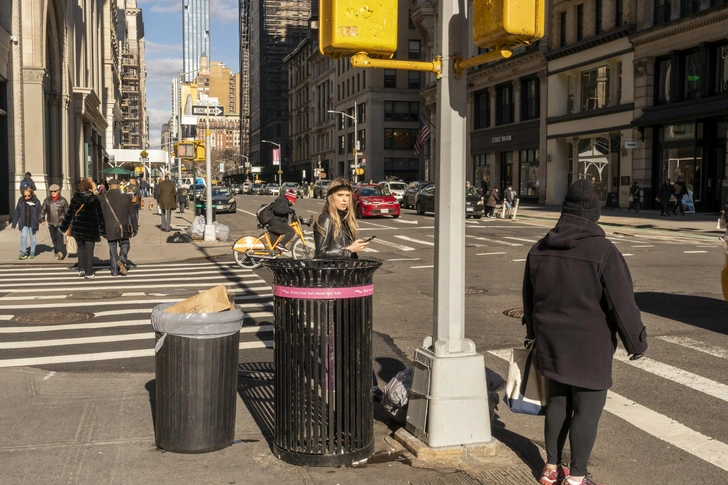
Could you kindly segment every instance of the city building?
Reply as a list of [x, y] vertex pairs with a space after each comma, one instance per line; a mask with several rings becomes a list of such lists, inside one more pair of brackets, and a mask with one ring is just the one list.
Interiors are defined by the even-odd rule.
[[236, 110], [240, 115], [241, 137], [241, 153], [248, 158], [250, 151], [249, 141], [250, 133], [250, 28], [250, 0], [239, 0], [239, 21], [240, 43], [239, 57], [240, 61], [239, 69], [240, 73], [238, 96], [239, 102]]
[[196, 74], [200, 67], [200, 59], [202, 56], [210, 53], [210, 0], [182, 0], [182, 22], [183, 34], [182, 39], [184, 80], [190, 83], [196, 76]]
[[[318, 43], [310, 37], [301, 42], [284, 60], [289, 77], [288, 110], [289, 115], [290, 155], [290, 161], [285, 172], [286, 180], [302, 182], [306, 180], [310, 182], [313, 176], [311, 154], [311, 125], [316, 125], [317, 118], [315, 113], [311, 121], [310, 106], [312, 101], [309, 88], [311, 79], [311, 66], [309, 61]], [[318, 31], [311, 31], [312, 34]]]
[[200, 65], [199, 72], [193, 81], [197, 86], [198, 97], [204, 95], [217, 99], [219, 106], [223, 108], [227, 113], [238, 113], [235, 110], [237, 95], [236, 75], [222, 62], [210, 61], [205, 54], [200, 59]]
[[137, 0], [125, 0], [126, 4], [124, 10], [125, 17], [124, 36], [121, 49], [121, 94], [122, 128], [121, 148], [136, 149], [143, 149], [148, 148], [148, 132], [146, 108], [146, 76], [144, 28], [141, 9], [137, 7]]
[[[630, 38], [634, 51], [634, 117], [628, 150], [621, 146], [631, 164], [623, 174], [639, 182], [645, 194], [644, 200], [648, 206], [653, 203], [659, 186], [669, 177], [675, 183], [681, 175], [692, 194], [697, 211], [718, 211], [728, 199], [728, 167], [727, 163], [728, 111], [728, 1], [678, 1], [655, 0], [651, 2], [637, 2], [636, 31]], [[623, 205], [626, 198], [622, 192], [620, 199]]]
[[248, 39], [249, 43], [250, 106], [250, 161], [253, 166], [261, 166], [263, 178], [271, 176], [278, 170], [273, 165], [273, 152], [275, 145], [263, 142], [265, 140], [281, 145], [281, 160], [284, 170], [291, 153], [288, 129], [288, 78], [285, 68], [284, 59], [307, 36], [311, 0], [290, 1], [262, 0], [250, 2]]
[[[238, 113], [228, 113], [223, 116], [210, 116], [210, 131], [211, 151], [233, 150], [237, 153], [240, 147], [240, 119]], [[207, 124], [207, 118], [204, 116], [197, 116], [197, 132], [200, 136], [204, 136], [205, 131]]]
[[170, 122], [162, 124], [161, 131], [161, 137], [160, 141], [161, 145], [161, 149], [168, 151], [172, 151], [171, 142]]
[[104, 89], [102, 102], [108, 125], [105, 133], [104, 148], [109, 149], [121, 147], [122, 137], [123, 115], [121, 109], [121, 53], [120, 49], [121, 41], [119, 37], [119, 29], [112, 27], [120, 25], [119, 18], [119, 0], [108, 0], [104, 6], [104, 25], [113, 26], [103, 31], [104, 63]]

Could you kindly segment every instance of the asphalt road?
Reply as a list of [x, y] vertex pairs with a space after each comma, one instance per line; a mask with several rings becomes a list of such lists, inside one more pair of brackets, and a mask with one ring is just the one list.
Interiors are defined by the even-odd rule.
[[[707, 238], [645, 235], [638, 232], [631, 235], [608, 235], [630, 263], [636, 297], [648, 330], [650, 347], [644, 359], [630, 363], [618, 352], [613, 385], [589, 468], [597, 480], [611, 484], [646, 483], [671, 484], [697, 482], [723, 483], [728, 475], [728, 379], [724, 371], [728, 357], [728, 305], [721, 297], [719, 275], [724, 259], [721, 244]], [[241, 337], [241, 362], [271, 361], [271, 274], [264, 268], [249, 272], [236, 266], [231, 256], [213, 262], [194, 260], [138, 267], [122, 280], [100, 274], [90, 287], [69, 269], [41, 267], [21, 270], [0, 267], [0, 367], [29, 366], [58, 371], [83, 372], [153, 372], [153, 337], [148, 314], [156, 303], [183, 298], [196, 289], [226, 283], [248, 314]], [[382, 218], [361, 220], [361, 235], [377, 236], [364, 256], [384, 263], [375, 278], [375, 365], [380, 376], [386, 379], [396, 370], [407, 367], [415, 349], [432, 330], [434, 243], [434, 217], [404, 209], [399, 219]], [[522, 343], [525, 332], [519, 320], [503, 313], [521, 308], [520, 289], [525, 258], [530, 246], [549, 230], [546, 221], [466, 220], [466, 336], [474, 341], [489, 367], [503, 376], [507, 375], [507, 350]], [[524, 453], [536, 455], [542, 444], [542, 418], [514, 415], [501, 407], [497, 430], [521, 441]], [[218, 214], [218, 221], [230, 226], [232, 237], [257, 234], [254, 211], [272, 196], [237, 196], [237, 214]], [[294, 208], [305, 218], [320, 212], [323, 200], [300, 199]], [[567, 281], [555, 291], [578, 291], [578, 281]]]

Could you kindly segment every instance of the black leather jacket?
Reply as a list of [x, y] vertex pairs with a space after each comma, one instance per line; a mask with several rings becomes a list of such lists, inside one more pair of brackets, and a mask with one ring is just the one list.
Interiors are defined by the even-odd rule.
[[343, 221], [341, 229], [338, 234], [334, 238], [334, 225], [329, 214], [324, 212], [317, 217], [317, 223], [314, 227], [315, 253], [315, 259], [358, 259], [358, 255], [347, 249], [345, 249], [355, 241], [347, 223]]
[[49, 225], [60, 226], [64, 219], [68, 210], [69, 206], [67, 201], [64, 197], [60, 196], [56, 202], [53, 202], [53, 196], [49, 196], [43, 201], [39, 218], [41, 223], [47, 221]]

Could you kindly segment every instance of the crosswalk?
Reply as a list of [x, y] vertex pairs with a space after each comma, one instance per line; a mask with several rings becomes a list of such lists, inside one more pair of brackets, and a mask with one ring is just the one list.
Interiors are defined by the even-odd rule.
[[48, 368], [58, 365], [121, 361], [126, 365], [147, 370], [153, 369], [155, 336], [150, 319], [152, 309], [159, 304], [179, 301], [200, 291], [222, 284], [246, 314], [239, 344], [241, 351], [272, 348], [273, 332], [272, 291], [270, 285], [251, 270], [241, 268], [231, 261], [190, 263], [146, 264], [133, 269], [124, 277], [112, 277], [100, 266], [96, 268], [96, 278], [92, 280], [79, 279], [78, 273], [61, 266], [46, 266], [15, 268], [0, 268], [0, 368], [27, 366], [42, 366]]

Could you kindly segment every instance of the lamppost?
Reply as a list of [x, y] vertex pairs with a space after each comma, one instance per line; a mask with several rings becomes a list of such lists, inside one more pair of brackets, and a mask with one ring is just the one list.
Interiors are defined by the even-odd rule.
[[271, 141], [265, 140], [261, 140], [261, 143], [268, 143], [277, 146], [279, 150], [279, 168], [278, 172], [279, 180], [279, 186], [283, 185], [282, 184], [282, 171], [280, 163], [281, 153], [280, 154], [281, 145], [277, 143]]
[[358, 132], [357, 107], [357, 104], [358, 103], [354, 102], [354, 114], [353, 116], [343, 112], [334, 110], [328, 110], [328, 113], [335, 113], [351, 119], [353, 120], [354, 124], [354, 146], [353, 150], [354, 162], [354, 182], [357, 183], [358, 181], [358, 151], [359, 147]]

